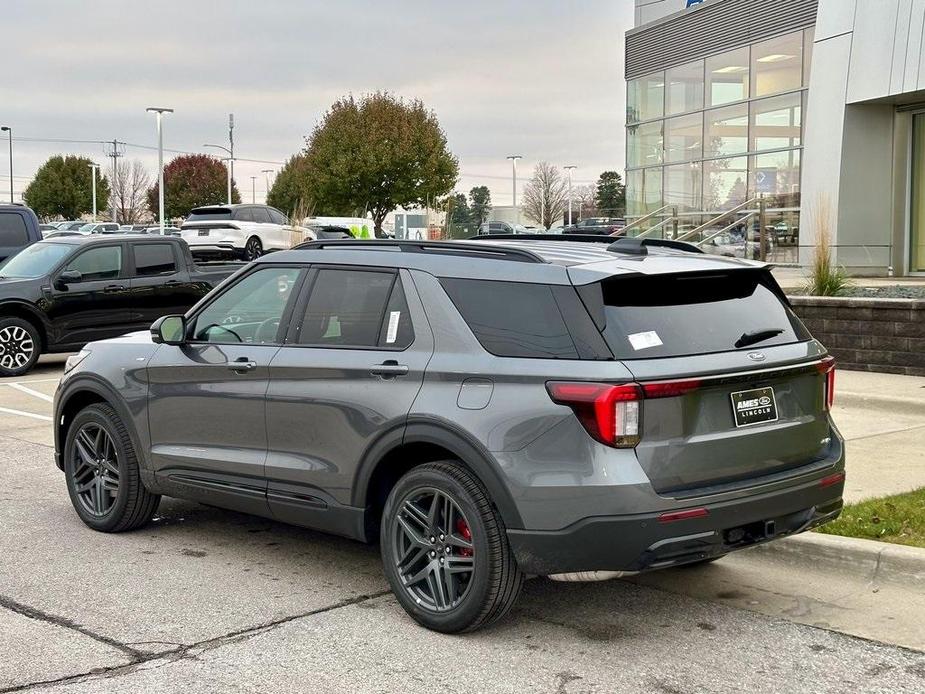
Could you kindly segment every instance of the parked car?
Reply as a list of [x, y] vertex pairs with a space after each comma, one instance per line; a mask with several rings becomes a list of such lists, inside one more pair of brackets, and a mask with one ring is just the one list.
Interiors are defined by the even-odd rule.
[[83, 221], [66, 221], [58, 223], [57, 229], [60, 231], [77, 231], [87, 223]]
[[0, 377], [22, 375], [32, 368], [41, 353], [73, 351], [94, 340], [118, 335], [147, 326], [159, 316], [186, 310], [220, 282], [244, 264], [238, 263], [199, 265], [194, 263], [186, 245], [178, 239], [80, 234], [53, 238], [35, 243], [0, 265]]
[[531, 232], [523, 225], [497, 221], [485, 222], [480, 225], [478, 231], [478, 235], [493, 234], [523, 234]]
[[314, 233], [316, 238], [321, 240], [336, 239], [347, 239], [354, 238], [349, 228], [341, 226], [330, 225], [309, 226]]
[[626, 225], [625, 220], [621, 218], [597, 217], [583, 219], [572, 225], [566, 226], [563, 233], [593, 234], [614, 235], [619, 233]]
[[[169, 226], [164, 226], [164, 235], [181, 236], [181, 230], [179, 227]], [[151, 234], [160, 235], [161, 231], [159, 226], [147, 226], [144, 233]]]
[[146, 233], [150, 225], [138, 224], [124, 224], [119, 226], [119, 229], [117, 233]]
[[43, 236], [43, 237], [52, 232], [57, 230], [57, 226], [50, 224], [40, 224], [39, 229]]
[[78, 230], [88, 234], [111, 233], [119, 233], [120, 229], [118, 224], [111, 222], [93, 222], [89, 223], [86, 223], [79, 227]]
[[148, 332], [91, 344], [68, 362], [54, 401], [55, 457], [77, 514], [93, 530], [116, 532], [141, 527], [155, 514], [161, 495], [182, 497], [380, 544], [384, 571], [400, 605], [418, 622], [440, 632], [473, 630], [501, 618], [515, 601], [526, 573], [566, 579], [595, 578], [714, 560], [730, 552], [816, 527], [840, 514], [844, 481], [844, 444], [829, 415], [833, 395], [832, 360], [798, 320], [766, 265], [690, 252], [687, 245], [631, 240], [584, 243], [553, 237], [452, 242], [321, 240], [259, 259], [184, 314], [160, 318]]
[[195, 254], [239, 257], [250, 261], [270, 251], [282, 250], [290, 248], [292, 228], [286, 216], [278, 210], [266, 205], [240, 204], [208, 206], [193, 209], [181, 226], [181, 235]]
[[0, 204], [0, 262], [17, 253], [22, 249], [42, 239], [42, 234], [38, 218], [30, 208], [20, 205]]

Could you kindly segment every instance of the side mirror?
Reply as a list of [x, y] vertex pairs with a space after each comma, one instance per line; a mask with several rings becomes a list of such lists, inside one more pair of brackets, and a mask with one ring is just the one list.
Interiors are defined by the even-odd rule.
[[180, 345], [185, 341], [186, 325], [184, 316], [180, 315], [168, 315], [160, 318], [153, 323], [150, 328], [152, 343], [159, 344]]
[[74, 270], [61, 273], [57, 278], [55, 282], [58, 288], [65, 289], [70, 284], [80, 283], [82, 280], [82, 273], [79, 271]]

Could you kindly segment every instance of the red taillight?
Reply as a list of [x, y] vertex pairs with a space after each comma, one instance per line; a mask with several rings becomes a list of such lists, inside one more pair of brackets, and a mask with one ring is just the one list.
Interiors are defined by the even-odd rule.
[[659, 523], [667, 523], [705, 517], [709, 515], [707, 508], [695, 508], [680, 511], [668, 512], [660, 514], [657, 518]]
[[699, 388], [701, 384], [700, 379], [687, 379], [678, 381], [662, 382], [644, 383], [642, 387], [646, 398], [656, 398], [671, 397], [683, 395]]
[[553, 402], [571, 407], [582, 424], [591, 436], [600, 442], [610, 446], [625, 448], [634, 447], [639, 441], [639, 402], [642, 398], [642, 388], [636, 384], [613, 385], [609, 384], [572, 382], [548, 382], [547, 389]]
[[835, 485], [841, 483], [845, 480], [845, 472], [842, 471], [828, 476], [821, 479], [819, 483], [820, 488], [824, 488]]
[[831, 356], [826, 356], [817, 364], [817, 368], [820, 373], [824, 375], [824, 399], [826, 411], [831, 409], [834, 402], [835, 384], [835, 358]]

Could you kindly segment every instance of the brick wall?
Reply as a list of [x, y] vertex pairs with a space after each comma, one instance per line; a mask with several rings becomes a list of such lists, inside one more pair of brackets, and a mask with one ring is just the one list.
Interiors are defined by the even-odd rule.
[[839, 368], [858, 370], [925, 376], [925, 300], [909, 299], [879, 299], [790, 296], [795, 311], [815, 337], [826, 346], [837, 359]]

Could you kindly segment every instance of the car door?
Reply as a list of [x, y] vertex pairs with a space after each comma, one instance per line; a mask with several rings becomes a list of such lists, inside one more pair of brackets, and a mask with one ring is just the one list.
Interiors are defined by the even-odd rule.
[[269, 367], [288, 325], [288, 317], [304, 271], [297, 267], [263, 265], [229, 285], [188, 318], [186, 341], [180, 345], [161, 345], [148, 364], [150, 456], [158, 481], [174, 494], [252, 513], [268, 515], [265, 491], [264, 465], [267, 451], [266, 407]]
[[271, 218], [268, 208], [260, 206], [254, 206], [253, 211], [254, 219], [265, 250], [280, 250], [288, 247], [289, 243], [283, 241], [282, 227], [274, 222]]
[[140, 328], [148, 327], [158, 318], [164, 315], [183, 313], [195, 303], [204, 293], [199, 285], [191, 282], [188, 272], [181, 268], [175, 244], [153, 242], [149, 243], [129, 243], [131, 310], [131, 321]]
[[[55, 342], [64, 345], [82, 345], [92, 341], [117, 336], [129, 331], [132, 325], [130, 318], [130, 296], [123, 244], [117, 242], [109, 244], [95, 244], [79, 251], [57, 271], [53, 274], [51, 284], [46, 290], [49, 296], [48, 315], [57, 336]], [[81, 273], [78, 281], [66, 281], [60, 276], [69, 272]]]
[[267, 394], [267, 419], [269, 450], [266, 465], [269, 504], [275, 518], [351, 536], [362, 513], [350, 507], [351, 488], [361, 459], [375, 440], [391, 432], [400, 435], [412, 404], [422, 384], [424, 370], [433, 352], [433, 339], [408, 272], [390, 269], [325, 266], [312, 269], [296, 309], [286, 344], [276, 354], [270, 366], [270, 385]]

